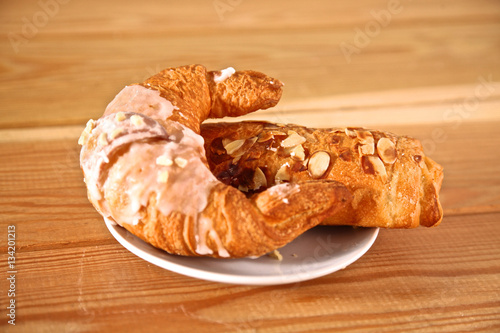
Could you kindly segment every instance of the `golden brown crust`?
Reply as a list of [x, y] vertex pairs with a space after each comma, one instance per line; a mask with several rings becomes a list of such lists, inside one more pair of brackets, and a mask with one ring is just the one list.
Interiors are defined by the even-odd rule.
[[424, 155], [422, 147], [418, 140], [407, 137], [397, 136], [391, 133], [357, 128], [335, 129], [313, 129], [295, 125], [278, 125], [264, 122], [202, 124], [201, 133], [205, 140], [205, 147], [210, 168], [218, 179], [251, 195], [280, 182], [296, 182], [310, 180], [334, 180], [346, 184], [353, 196], [352, 202], [334, 215], [326, 219], [322, 224], [335, 225], [351, 225], [369, 227], [400, 228], [412, 228], [421, 225], [429, 227], [439, 224], [442, 219], [442, 209], [438, 199], [442, 180], [442, 167]]
[[203, 65], [189, 65], [166, 69], [156, 74], [140, 84], [145, 87], [159, 91], [162, 97], [169, 101], [177, 108], [170, 119], [182, 123], [198, 133], [200, 124], [208, 118], [237, 117], [261, 109], [265, 109], [276, 105], [281, 97], [283, 84], [278, 80], [256, 71], [246, 70], [236, 72], [222, 82], [213, 81], [222, 71], [207, 71]]
[[344, 185], [334, 181], [306, 180], [272, 187], [249, 198], [236, 189], [220, 182], [210, 173], [199, 134], [200, 123], [208, 117], [236, 116], [275, 105], [280, 98], [282, 83], [255, 71], [243, 71], [221, 78], [221, 72], [207, 72], [203, 66], [193, 65], [167, 69], [141, 83], [124, 89], [108, 107], [104, 116], [89, 125], [81, 137], [82, 150], [81, 163], [85, 175], [90, 200], [104, 217], [115, 221], [143, 240], [170, 253], [190, 256], [235, 257], [259, 256], [287, 244], [302, 233], [336, 212], [350, 202], [351, 194]]

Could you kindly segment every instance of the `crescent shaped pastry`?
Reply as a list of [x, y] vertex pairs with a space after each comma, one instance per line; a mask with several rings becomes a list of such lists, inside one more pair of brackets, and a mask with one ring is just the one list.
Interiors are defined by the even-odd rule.
[[282, 83], [261, 73], [253, 71], [235, 71], [231, 68], [221, 71], [208, 71], [201, 64], [166, 69], [143, 82], [125, 87], [107, 107], [102, 117], [95, 121], [90, 119], [78, 142], [82, 145], [80, 160], [90, 201], [103, 217], [117, 223], [145, 241], [172, 254], [232, 258], [260, 256], [289, 243], [299, 235], [339, 211], [351, 201], [352, 195], [343, 184], [332, 180], [316, 179], [278, 184], [250, 196], [218, 180], [211, 171], [207, 162], [203, 138], [200, 134], [200, 124], [208, 118], [234, 117], [275, 105], [281, 97]]

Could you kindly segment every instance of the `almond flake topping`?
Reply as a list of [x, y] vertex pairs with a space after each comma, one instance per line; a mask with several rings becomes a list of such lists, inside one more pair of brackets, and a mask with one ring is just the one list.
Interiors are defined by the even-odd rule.
[[244, 192], [248, 192], [249, 189], [248, 186], [243, 185], [239, 185], [238, 188], [239, 191]]
[[171, 166], [173, 163], [173, 161], [168, 157], [164, 155], [160, 155], [162, 156], [157, 157], [156, 162], [157, 165], [166, 166]]
[[86, 123], [86, 127], [84, 131], [84, 132], [89, 133], [95, 128], [95, 124], [96, 122], [92, 119], [91, 119]]
[[260, 168], [261, 167], [257, 167], [254, 174], [253, 179], [253, 189], [256, 190], [260, 188], [261, 187], [267, 188], [267, 181], [266, 177], [264, 173]]
[[116, 112], [115, 119], [118, 122], [120, 122], [126, 119], [126, 117], [124, 113], [122, 112], [118, 112], [117, 114]]
[[132, 115], [130, 118], [131, 121], [133, 125], [139, 127], [144, 125], [144, 121], [143, 117], [142, 117], [138, 115]]
[[294, 149], [290, 152], [290, 156], [295, 159], [300, 161], [304, 161], [305, 157], [305, 151], [302, 145], [298, 145], [293, 148]]
[[117, 128], [115, 129], [114, 129], [110, 135], [111, 140], [113, 140], [118, 136], [123, 133], [123, 129], [121, 128]]
[[368, 144], [369, 143], [361, 145], [358, 147], [358, 151], [360, 155], [373, 155], [375, 151], [374, 143]]
[[353, 130], [349, 128], [345, 128], [345, 130], [344, 130], [346, 135], [352, 138], [356, 138], [357, 136], [357, 135]]
[[381, 138], [377, 143], [377, 152], [380, 157], [382, 161], [388, 164], [392, 164], [396, 161], [397, 157], [397, 151], [395, 147], [395, 145], [390, 139], [386, 138]]
[[320, 151], [316, 152], [311, 156], [309, 160], [308, 167], [309, 171], [313, 178], [318, 179], [316, 178], [321, 178], [326, 172], [328, 169], [330, 165], [330, 160], [331, 160], [330, 156], [327, 152], [323, 151]]
[[380, 158], [376, 156], [362, 156], [361, 162], [363, 170], [366, 174], [373, 174], [379, 177], [383, 182], [387, 182], [387, 173], [384, 165]]
[[175, 164], [179, 166], [180, 168], [184, 168], [187, 164], [189, 162], [185, 159], [181, 157], [176, 157], [174, 160]]
[[167, 170], [165, 170], [158, 173], [157, 181], [160, 183], [166, 183], [168, 181], [169, 173]]
[[245, 139], [241, 139], [235, 140], [234, 141], [230, 139], [224, 138], [226, 139], [223, 139], [222, 143], [227, 153], [228, 154], [232, 156], [235, 152], [241, 148], [245, 142]]
[[289, 131], [289, 135], [286, 139], [281, 142], [281, 146], [285, 148], [293, 147], [301, 144], [305, 142], [306, 140], [304, 137], [293, 131]]
[[93, 129], [95, 128], [95, 121], [92, 119], [90, 119], [86, 124], [86, 126], [79, 139], [78, 142], [79, 145], [83, 145], [87, 143], [88, 137]]
[[374, 144], [374, 138], [371, 132], [366, 130], [355, 130], [356, 135], [360, 142], [360, 143], [365, 144]]
[[290, 181], [291, 177], [289, 164], [288, 163], [284, 163], [277, 172], [275, 178], [275, 182], [276, 184], [280, 184], [284, 182], [285, 181]]
[[269, 140], [275, 137], [269, 132], [264, 132], [264, 133], [259, 136], [261, 137], [259, 137], [257, 142], [264, 142]]
[[98, 138], [98, 143], [100, 146], [104, 146], [108, 144], [107, 136], [106, 133], [101, 133]]

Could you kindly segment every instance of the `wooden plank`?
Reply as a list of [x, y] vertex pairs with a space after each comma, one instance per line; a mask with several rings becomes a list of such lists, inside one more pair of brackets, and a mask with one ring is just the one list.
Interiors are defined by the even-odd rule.
[[[210, 119], [206, 122], [223, 121], [264, 120], [281, 123], [294, 123], [306, 125], [310, 127], [334, 127], [355, 126], [368, 127], [394, 125], [431, 124], [442, 127], [459, 127], [462, 122], [476, 121], [500, 121], [500, 82], [494, 82], [492, 77], [479, 77], [476, 83], [471, 85], [458, 85], [443, 87], [432, 87], [409, 89], [398, 89], [389, 91], [352, 94], [333, 96], [321, 98], [310, 98], [294, 101], [284, 100], [275, 107], [270, 109], [258, 111], [238, 118]], [[71, 126], [66, 125], [48, 127], [0, 129], [0, 142], [50, 141], [63, 139], [74, 140], [79, 136], [87, 119], [80, 124]]]
[[[210, 119], [206, 122], [226, 121], [230, 122], [248, 120], [265, 120], [273, 122], [302, 124], [311, 127], [344, 127], [348, 126], [375, 127], [390, 125], [400, 125], [431, 124], [437, 127], [459, 127], [462, 122], [479, 121], [500, 121], [500, 82], [492, 81], [492, 77], [479, 77], [476, 83], [471, 85], [458, 85], [443, 87], [431, 87], [411, 89], [399, 89], [388, 91], [342, 95], [319, 98], [310, 98], [294, 101], [283, 101], [273, 108], [259, 111], [236, 118]], [[50, 141], [68, 139], [76, 140], [85, 126], [86, 119], [81, 124], [70, 126], [66, 125], [60, 126], [0, 129], [0, 142]]]
[[[300, 332], [308, 329], [369, 332], [374, 331], [389, 332], [431, 329], [435, 332], [481, 330], [491, 331], [500, 328], [500, 248], [498, 244], [500, 213], [452, 216], [439, 228], [406, 230], [381, 230], [379, 237], [367, 254], [346, 269], [312, 281], [274, 287], [252, 287], [212, 283], [182, 276], [151, 265], [130, 253], [116, 242], [97, 246], [68, 247], [18, 252], [16, 260], [18, 270], [16, 288], [20, 291], [16, 295], [19, 317], [16, 329], [30, 330], [41, 328], [51, 331], [67, 331], [73, 329], [80, 331], [131, 331], [139, 329], [151, 330], [166, 325], [174, 332], [200, 328], [204, 331], [274, 331]], [[5, 270], [4, 251], [0, 256], [0, 269]], [[24, 230], [17, 233], [20, 240], [30, 231]], [[7, 323], [3, 320], [0, 324], [4, 329]]]
[[0, 166], [0, 222], [2, 229], [6, 225], [15, 225], [24, 236], [19, 246], [29, 248], [33, 246], [43, 248], [49, 244], [53, 247], [72, 245], [83, 241], [89, 244], [93, 242], [101, 243], [110, 237], [100, 215], [96, 213], [87, 200], [82, 172], [79, 167], [79, 146], [73, 141], [37, 142], [32, 142], [20, 144], [2, 144], [0, 150], [0, 158], [2, 162]]
[[[283, 11], [282, 4], [243, 2], [221, 22], [213, 8], [213, 2], [201, 2], [198, 11], [186, 6], [173, 6], [163, 1], [151, 3], [136, 10], [129, 7], [86, 2], [84, 6], [95, 10], [84, 10], [79, 3], [73, 1], [61, 6], [57, 14], [15, 53], [7, 37], [0, 40], [0, 56], [4, 59], [0, 79], [3, 84], [0, 108], [0, 128], [7, 128], [77, 124], [99, 116], [106, 105], [124, 85], [139, 81], [163, 68], [190, 63], [203, 63], [213, 70], [229, 66], [261, 70], [286, 82], [285, 102], [370, 91], [458, 84], [474, 84], [479, 76], [500, 78], [500, 47], [497, 41], [500, 35], [500, 10], [495, 1], [482, 0], [480, 5], [466, 1], [445, 2], [446, 10], [441, 9], [438, 3], [431, 1], [408, 7], [356, 54], [349, 63], [340, 48], [342, 42], [355, 43], [356, 29], [362, 29], [374, 19], [370, 11], [385, 10], [387, 1], [370, 1], [363, 6], [324, 1], [322, 5], [313, 6], [297, 1], [289, 5], [279, 20], [269, 18]], [[19, 3], [11, 2], [1, 14], [0, 34], [20, 33], [24, 18], [28, 20], [41, 10], [37, 1]], [[330, 13], [336, 13], [334, 21]]]
[[[198, 29], [205, 28], [210, 32], [214, 30], [240, 30], [245, 29], [270, 30], [283, 27], [301, 29], [312, 27], [319, 28], [347, 26], [354, 24], [363, 24], [375, 18], [373, 12], [389, 10], [389, 3], [384, 0], [364, 0], [360, 3], [341, 3], [324, 0], [316, 1], [316, 6], [297, 0], [289, 0], [285, 9], [282, 2], [268, 2], [264, 0], [223, 2], [209, 2], [202, 0], [189, 0], [183, 5], [176, 5], [160, 0], [149, 1], [137, 6], [136, 2], [128, 0], [120, 2], [121, 6], [117, 6], [113, 1], [103, 2], [96, 0], [89, 0], [84, 4], [76, 2], [59, 0], [59, 5], [43, 6], [36, 0], [26, 0], [21, 3], [17, 2], [3, 3], [0, 18], [5, 31], [22, 32], [21, 25], [25, 22], [22, 18], [32, 21], [35, 13], [42, 11], [53, 15], [38, 34], [66, 34], [71, 35], [89, 33], [98, 34], [117, 34], [117, 30], [122, 32], [139, 34], [148, 33], [198, 33]], [[391, 8], [393, 16], [390, 23], [398, 25], [425, 25], [435, 21], [445, 23], [494, 21], [500, 13], [500, 8], [495, 0], [479, 0], [472, 2], [465, 0], [444, 0], [439, 3], [431, 0], [423, 0], [413, 4], [400, 2], [401, 9]], [[224, 12], [218, 11], [217, 4], [227, 4]]]

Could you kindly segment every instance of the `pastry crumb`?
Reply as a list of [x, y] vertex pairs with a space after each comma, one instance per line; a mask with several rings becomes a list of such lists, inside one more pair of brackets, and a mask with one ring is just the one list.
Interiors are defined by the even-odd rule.
[[282, 261], [283, 257], [279, 251], [277, 250], [273, 250], [272, 252], [268, 253], [268, 256], [279, 261]]

